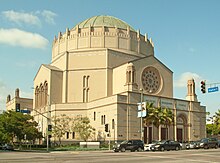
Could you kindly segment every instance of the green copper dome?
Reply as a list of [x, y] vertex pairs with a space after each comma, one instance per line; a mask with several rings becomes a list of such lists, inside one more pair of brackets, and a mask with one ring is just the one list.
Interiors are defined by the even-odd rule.
[[103, 26], [110, 27], [115, 27], [123, 29], [127, 29], [127, 26], [129, 26], [131, 31], [135, 31], [130, 25], [123, 21], [117, 18], [110, 16], [98, 15], [100, 16], [95, 16], [87, 19], [76, 25], [80, 26], [78, 27], [80, 28], [85, 28], [90, 26], [93, 27]]

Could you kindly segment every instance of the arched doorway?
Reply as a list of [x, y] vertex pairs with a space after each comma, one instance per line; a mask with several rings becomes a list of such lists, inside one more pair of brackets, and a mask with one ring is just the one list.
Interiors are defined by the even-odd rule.
[[176, 130], [177, 136], [177, 141], [181, 142], [186, 141], [187, 130], [186, 125], [187, 127], [187, 120], [185, 115], [182, 114], [177, 117], [177, 122], [176, 120], [177, 124], [176, 124], [177, 126]]

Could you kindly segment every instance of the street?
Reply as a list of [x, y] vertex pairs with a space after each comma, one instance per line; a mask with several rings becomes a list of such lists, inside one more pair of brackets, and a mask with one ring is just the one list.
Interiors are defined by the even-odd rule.
[[47, 153], [45, 152], [40, 153], [38, 152], [28, 152], [6, 151], [0, 151], [0, 162], [3, 163], [30, 163], [28, 162], [35, 163], [46, 163], [50, 162], [57, 163], [73, 163], [71, 162], [78, 163], [103, 163], [101, 162], [110, 163], [114, 163], [118, 162], [123, 163], [136, 163], [136, 162], [140, 163], [153, 162], [151, 163], [159, 162], [163, 162], [168, 163], [172, 162], [177, 163], [183, 163], [187, 162], [188, 163], [192, 162], [197, 163], [215, 163], [220, 162], [220, 149], [209, 149], [207, 150], [201, 149], [197, 150], [187, 150], [175, 151], [153, 152], [133, 152], [115, 153], [111, 151], [61, 151]]

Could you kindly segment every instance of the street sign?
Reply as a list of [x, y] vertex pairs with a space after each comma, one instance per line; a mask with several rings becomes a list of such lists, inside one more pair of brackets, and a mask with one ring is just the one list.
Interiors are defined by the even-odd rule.
[[146, 117], [147, 113], [146, 108], [146, 102], [141, 102], [143, 103], [137, 103], [138, 105], [138, 116], [139, 118], [144, 117]]
[[145, 117], [146, 117], [147, 113], [146, 110], [144, 111], [139, 111], [138, 114], [138, 118]]
[[30, 110], [21, 110], [21, 113], [25, 113], [29, 114], [30, 112]]
[[209, 88], [208, 89], [208, 93], [219, 91], [218, 87], [211, 87]]

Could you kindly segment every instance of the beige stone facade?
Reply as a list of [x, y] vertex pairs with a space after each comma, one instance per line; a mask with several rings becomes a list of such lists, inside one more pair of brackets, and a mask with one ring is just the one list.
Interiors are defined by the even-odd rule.
[[31, 114], [31, 112], [33, 108], [33, 99], [25, 98], [20, 97], [20, 93], [18, 87], [15, 91], [15, 95], [14, 98], [11, 99], [11, 95], [9, 95], [7, 96], [6, 105], [6, 110], [8, 111], [10, 110], [20, 112], [27, 114]]
[[[80, 115], [90, 117], [91, 125], [96, 128], [96, 135], [91, 139], [96, 140], [102, 140], [107, 139], [114, 140], [137, 139], [141, 139], [140, 128], [140, 118], [137, 117], [137, 105], [141, 100], [146, 101], [153, 102], [155, 106], [159, 106], [168, 107], [172, 109], [175, 116], [175, 122], [169, 129], [169, 138], [182, 141], [193, 140], [201, 138], [206, 136], [205, 125], [205, 107], [201, 106], [196, 97], [193, 78], [188, 84], [188, 91], [187, 100], [177, 99], [173, 98], [173, 72], [154, 56], [154, 46], [152, 40], [146, 35], [142, 35], [139, 30], [135, 31], [131, 26], [119, 19], [109, 16], [95, 16], [80, 23], [71, 29], [66, 29], [65, 33], [60, 33], [54, 39], [52, 49], [52, 59], [50, 64], [42, 64], [34, 79], [34, 86], [35, 90], [34, 99], [34, 109], [43, 114], [53, 116], [57, 116], [64, 114], [73, 117]], [[145, 143], [158, 139], [164, 139], [164, 126], [160, 126], [160, 133], [158, 128], [143, 124]], [[36, 121], [39, 122], [40, 127], [45, 134], [47, 119], [36, 112], [32, 112]], [[110, 124], [110, 133], [108, 138], [104, 128], [104, 124]], [[75, 141], [70, 136], [71, 141]], [[139, 91], [143, 88], [143, 92]]]

